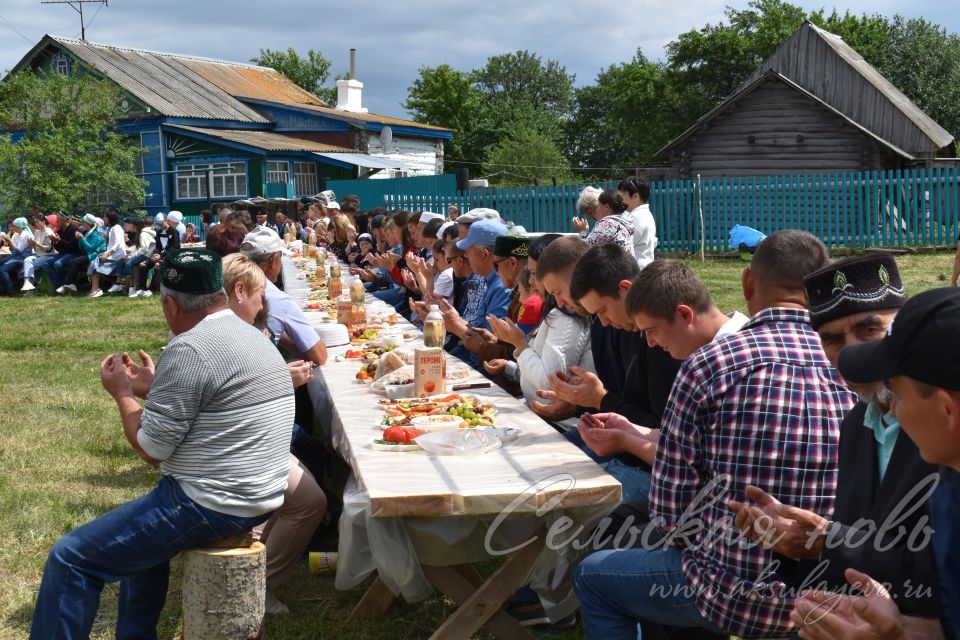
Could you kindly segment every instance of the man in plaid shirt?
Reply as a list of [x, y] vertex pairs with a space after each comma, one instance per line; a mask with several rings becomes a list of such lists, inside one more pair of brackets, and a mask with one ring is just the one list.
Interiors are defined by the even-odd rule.
[[576, 579], [587, 638], [636, 638], [639, 619], [679, 627], [699, 627], [720, 633], [751, 637], [789, 635], [793, 597], [775, 575], [772, 554], [742, 538], [726, 506], [728, 499], [742, 500], [748, 484], [759, 486], [788, 503], [823, 514], [831, 514], [835, 492], [837, 448], [841, 420], [856, 400], [826, 359], [805, 307], [803, 277], [830, 262], [826, 247], [812, 235], [797, 230], [774, 233], [761, 243], [743, 277], [743, 290], [752, 319], [738, 332], [702, 348], [685, 361], [676, 378], [662, 424], [650, 496], [651, 520], [666, 536], [653, 548], [603, 551], [589, 556], [578, 568]]

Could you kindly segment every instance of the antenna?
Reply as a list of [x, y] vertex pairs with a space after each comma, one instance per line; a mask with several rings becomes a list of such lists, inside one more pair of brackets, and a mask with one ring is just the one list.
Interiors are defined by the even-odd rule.
[[85, 27], [83, 13], [83, 4], [100, 4], [104, 6], [108, 6], [108, 0], [41, 0], [41, 4], [66, 4], [79, 13], [81, 25], [81, 40], [85, 41]]

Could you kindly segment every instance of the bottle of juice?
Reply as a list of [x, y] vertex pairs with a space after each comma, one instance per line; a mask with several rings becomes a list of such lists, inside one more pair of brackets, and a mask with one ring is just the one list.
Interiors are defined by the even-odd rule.
[[423, 327], [423, 334], [424, 346], [430, 348], [443, 348], [446, 338], [446, 333], [443, 318], [438, 305], [431, 305], [429, 312], [424, 320]]
[[339, 264], [335, 261], [331, 261], [328, 271], [329, 275], [328, 284], [328, 298], [335, 301], [343, 293], [341, 275], [341, 269]]

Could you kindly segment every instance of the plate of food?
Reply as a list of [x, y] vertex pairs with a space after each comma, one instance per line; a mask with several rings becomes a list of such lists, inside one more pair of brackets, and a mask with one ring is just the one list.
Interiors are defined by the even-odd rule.
[[352, 330], [351, 337], [351, 342], [354, 344], [361, 344], [376, 339], [381, 331], [381, 326], [369, 326], [363, 327], [359, 327]]
[[417, 430], [423, 433], [440, 430], [446, 430], [464, 428], [467, 426], [465, 419], [458, 415], [446, 413], [416, 416], [410, 419], [411, 425]]
[[414, 440], [421, 435], [420, 431], [414, 428], [408, 428], [396, 426], [385, 429], [380, 438], [375, 438], [371, 440], [371, 446], [374, 450], [399, 452], [419, 450], [420, 446]]
[[411, 398], [396, 400], [380, 400], [379, 404], [384, 411], [384, 416], [379, 423], [383, 428], [396, 425], [407, 426], [412, 424], [413, 419], [421, 416], [444, 415], [454, 416], [461, 419], [466, 427], [480, 427], [493, 426], [496, 407], [490, 403], [483, 403], [475, 396], [463, 395], [454, 393], [441, 396], [433, 396], [426, 398]]
[[366, 346], [363, 348], [356, 348], [348, 349], [344, 355], [347, 360], [362, 360], [368, 363], [375, 363], [385, 354], [396, 348], [395, 346]]

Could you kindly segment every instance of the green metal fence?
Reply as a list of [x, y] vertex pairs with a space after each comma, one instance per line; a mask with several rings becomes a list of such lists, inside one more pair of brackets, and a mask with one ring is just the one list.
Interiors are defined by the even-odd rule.
[[404, 178], [381, 179], [345, 180], [331, 180], [326, 183], [327, 189], [333, 190], [339, 199], [348, 194], [353, 194], [359, 196], [361, 209], [367, 210], [378, 207], [388, 206], [388, 196], [402, 194], [412, 197], [431, 194], [456, 193], [456, 179], [454, 174], [443, 174], [434, 176], [420, 176]]
[[788, 228], [809, 230], [830, 246], [854, 248], [955, 245], [957, 239], [960, 198], [957, 167], [895, 171], [730, 178], [709, 178], [701, 180], [672, 180], [651, 184], [651, 207], [657, 222], [661, 250], [673, 252], [696, 252], [702, 243], [707, 251], [726, 250], [729, 230], [735, 224], [747, 225], [768, 233]]
[[[448, 205], [457, 205], [462, 212], [475, 208], [489, 208], [497, 210], [503, 218], [524, 226], [528, 231], [544, 232], [549, 231], [572, 232], [572, 218], [577, 215], [576, 202], [584, 185], [559, 185], [551, 186], [492, 189], [475, 189], [467, 191], [413, 196], [402, 194], [387, 196], [390, 208], [402, 208], [415, 211], [428, 210], [445, 213]], [[601, 189], [616, 187], [617, 183], [597, 184]]]
[[[658, 181], [651, 184], [651, 209], [656, 220], [660, 251], [694, 253], [702, 246], [708, 252], [727, 251], [729, 230], [736, 224], [751, 226], [769, 234], [782, 228], [808, 229], [832, 247], [887, 247], [955, 245], [960, 227], [960, 176], [956, 167], [891, 171]], [[453, 174], [439, 176], [377, 180], [334, 181], [327, 184], [340, 196], [351, 192], [359, 195], [364, 209], [380, 206], [445, 213], [449, 205], [456, 205], [463, 211], [478, 207], [492, 208], [531, 232], [572, 231], [571, 220], [576, 213], [576, 200], [584, 185], [567, 185], [457, 191]], [[616, 188], [616, 182], [596, 184], [600, 188]]]

